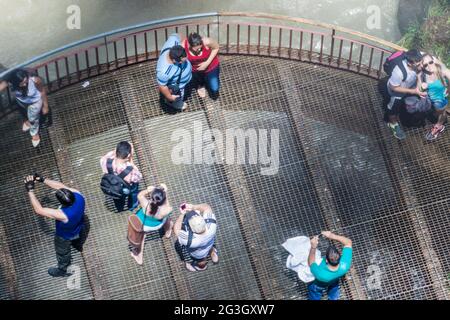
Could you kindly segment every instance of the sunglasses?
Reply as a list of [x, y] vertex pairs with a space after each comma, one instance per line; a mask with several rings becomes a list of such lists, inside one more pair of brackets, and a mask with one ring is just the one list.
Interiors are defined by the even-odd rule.
[[429, 61], [431, 62], [425, 63], [423, 65], [424, 69], [425, 68], [429, 65], [433, 65], [434, 63], [434, 61]]

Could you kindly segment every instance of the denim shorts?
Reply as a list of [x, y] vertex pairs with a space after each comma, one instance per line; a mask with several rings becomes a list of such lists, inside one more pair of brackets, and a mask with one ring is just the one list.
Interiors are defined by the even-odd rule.
[[445, 100], [432, 101], [433, 105], [436, 110], [442, 111], [447, 107], [448, 103], [448, 99], [443, 99]]

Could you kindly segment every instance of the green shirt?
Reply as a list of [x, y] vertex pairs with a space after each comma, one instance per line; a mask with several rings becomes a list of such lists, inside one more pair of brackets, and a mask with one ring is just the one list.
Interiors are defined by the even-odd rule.
[[351, 266], [352, 254], [352, 248], [348, 247], [344, 247], [342, 253], [339, 265], [337, 270], [333, 271], [329, 269], [325, 259], [323, 259], [319, 266], [314, 262], [310, 267], [311, 273], [313, 274], [317, 281], [323, 284], [328, 284], [332, 283], [336, 281], [341, 277], [345, 275], [349, 270]]

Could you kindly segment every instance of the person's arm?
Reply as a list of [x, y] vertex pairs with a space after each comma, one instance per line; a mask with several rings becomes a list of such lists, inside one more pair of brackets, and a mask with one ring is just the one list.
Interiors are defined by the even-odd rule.
[[177, 238], [178, 237], [181, 230], [184, 217], [186, 213], [186, 208], [185, 210], [181, 210], [180, 208], [180, 214], [177, 219], [174, 225], [173, 230], [173, 231]]
[[447, 94], [450, 95], [450, 70], [444, 67], [443, 66], [442, 71], [444, 77], [447, 81]]
[[148, 204], [149, 201], [147, 197], [151, 193], [154, 188], [153, 186], [149, 186], [148, 188], [139, 192], [138, 196], [138, 200], [140, 205], [144, 210], [147, 208]]
[[310, 266], [314, 263], [315, 263], [316, 250], [318, 245], [318, 236], [316, 236], [311, 239], [311, 246], [308, 258], [308, 266], [312, 267]]
[[351, 248], [352, 246], [352, 240], [343, 236], [340, 236], [333, 233], [329, 231], [324, 231], [323, 230], [322, 235], [331, 240], [334, 240], [340, 242], [344, 247], [348, 247]]
[[195, 205], [191, 204], [187, 204], [187, 208], [188, 210], [192, 210], [201, 211], [199, 212], [203, 215], [206, 212], [211, 212], [212, 210], [212, 208], [207, 204], [199, 204]]
[[48, 179], [49, 178], [44, 178], [41, 174], [37, 173], [35, 173], [35, 177], [34, 177], [36, 181], [43, 183], [49, 187], [56, 190], [62, 189], [64, 188], [69, 190], [73, 192], [80, 193], [78, 190], [69, 187], [60, 182]]
[[202, 71], [206, 70], [213, 60], [217, 55], [219, 51], [220, 46], [219, 45], [216, 41], [210, 38], [204, 37], [201, 39], [203, 40], [203, 44], [208, 47], [212, 50], [210, 55], [208, 59], [202, 63], [199, 64], [197, 70]]
[[57, 220], [65, 223], [69, 220], [67, 218], [61, 210], [57, 209], [46, 208], [42, 207], [42, 206], [34, 193], [34, 191], [31, 191], [27, 194], [29, 194], [30, 201], [35, 213], [41, 216]]
[[53, 209], [49, 208], [44, 208], [39, 201], [34, 193], [35, 183], [35, 176], [29, 175], [24, 179], [25, 186], [29, 196], [30, 202], [36, 214], [40, 215], [44, 217], [51, 218], [56, 220], [61, 221], [66, 223], [68, 220], [64, 213], [60, 210]]
[[397, 93], [402, 94], [413, 95], [417, 95], [421, 97], [426, 97], [427, 95], [427, 93], [425, 92], [421, 92], [418, 87], [412, 88], [411, 89], [400, 87], [402, 86], [396, 86], [390, 85], [391, 90]]
[[41, 97], [43, 104], [43, 110], [48, 110], [48, 100], [47, 91], [45, 87], [41, 78], [39, 77], [35, 77], [35, 81], [36, 87], [40, 92], [41, 93]]
[[1, 91], [5, 90], [8, 86], [8, 82], [6, 81], [0, 81], [0, 91]]
[[159, 90], [161, 93], [168, 101], [172, 102], [179, 98], [179, 95], [172, 95], [168, 86], [160, 85], [159, 86]]

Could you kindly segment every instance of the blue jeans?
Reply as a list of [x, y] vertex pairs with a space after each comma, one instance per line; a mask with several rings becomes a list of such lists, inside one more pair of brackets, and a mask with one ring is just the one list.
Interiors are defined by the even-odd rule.
[[126, 194], [120, 199], [114, 199], [115, 206], [119, 213], [120, 212], [124, 210], [124, 209], [125, 203], [127, 199], [128, 210], [132, 211], [133, 209], [137, 207], [138, 203], [138, 201], [137, 197], [139, 192], [139, 183], [134, 183], [136, 184], [132, 184], [128, 194]]
[[339, 299], [340, 291], [339, 283], [338, 281], [334, 283], [327, 286], [318, 285], [317, 283], [313, 282], [312, 283], [308, 285], [308, 299], [311, 300], [321, 300], [321, 299], [326, 290], [327, 291], [329, 300], [337, 300]]
[[201, 86], [205, 85], [212, 99], [217, 99], [219, 94], [220, 84], [220, 65], [207, 73], [203, 72], [193, 72], [193, 79], [195, 86]]

